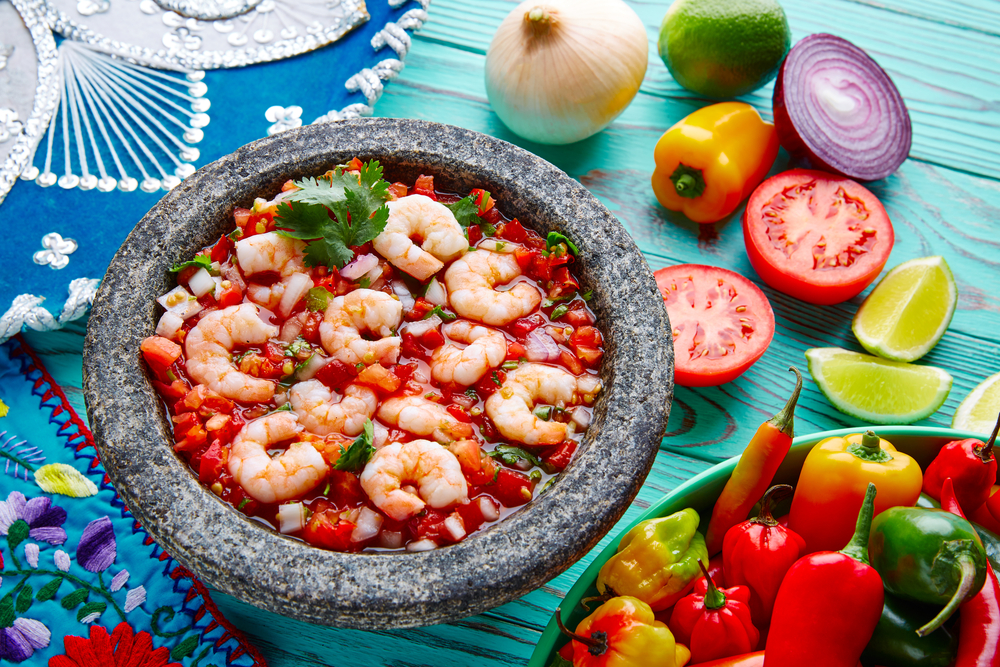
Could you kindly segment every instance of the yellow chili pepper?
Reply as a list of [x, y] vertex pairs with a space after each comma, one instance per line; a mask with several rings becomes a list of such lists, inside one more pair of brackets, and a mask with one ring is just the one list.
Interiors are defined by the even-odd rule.
[[686, 647], [676, 645], [673, 635], [664, 623], [655, 619], [653, 611], [647, 604], [633, 597], [623, 596], [613, 598], [603, 604], [577, 626], [575, 633], [569, 632], [562, 623], [558, 608], [556, 613], [557, 622], [563, 632], [572, 638], [573, 667], [644, 667], [651, 664], [660, 667], [682, 667], [691, 656]]
[[790, 510], [788, 526], [805, 539], [808, 552], [841, 550], [851, 538], [858, 512], [864, 499], [868, 483], [873, 482], [877, 489], [874, 508], [875, 516], [894, 506], [914, 506], [919, 497], [922, 485], [922, 471], [915, 460], [869, 430], [865, 434], [858, 433], [843, 437], [828, 438], [820, 442], [809, 452], [802, 467]]
[[777, 155], [779, 143], [774, 125], [764, 121], [752, 106], [740, 102], [724, 102], [705, 107], [692, 113], [669, 129], [659, 140], [654, 151], [656, 166], [652, 179], [653, 191], [659, 202], [667, 209], [682, 212], [694, 222], [711, 223], [720, 220], [734, 211], [741, 202], [748, 197], [769, 171]]

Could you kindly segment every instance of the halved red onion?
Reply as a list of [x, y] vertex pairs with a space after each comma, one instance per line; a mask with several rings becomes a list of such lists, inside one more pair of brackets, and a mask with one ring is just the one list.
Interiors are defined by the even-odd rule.
[[340, 274], [343, 278], [353, 281], [357, 280], [375, 268], [378, 264], [378, 260], [375, 255], [370, 253], [358, 257], [340, 269]]
[[560, 350], [553, 338], [546, 333], [535, 330], [528, 334], [525, 340], [525, 357], [530, 361], [543, 361], [541, 362], [553, 361], [559, 358], [560, 354]]
[[314, 284], [308, 274], [302, 273], [295, 273], [288, 278], [285, 284], [285, 288], [278, 306], [278, 313], [283, 316], [287, 316], [300, 299], [304, 297], [309, 290], [313, 288]]
[[827, 34], [813, 34], [799, 41], [789, 52], [777, 77], [773, 97], [774, 119], [781, 145], [794, 157], [807, 162], [808, 166], [865, 181], [877, 180], [892, 174], [908, 156], [912, 139], [911, 121], [902, 97], [886, 72], [860, 48], [841, 38]]

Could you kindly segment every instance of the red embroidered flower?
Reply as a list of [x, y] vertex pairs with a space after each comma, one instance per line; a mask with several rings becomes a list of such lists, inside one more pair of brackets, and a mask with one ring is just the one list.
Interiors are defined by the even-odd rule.
[[137, 634], [125, 621], [116, 627], [110, 636], [103, 626], [91, 626], [89, 639], [73, 636], [64, 636], [65, 655], [54, 656], [49, 660], [48, 667], [120, 667], [126, 665], [130, 667], [182, 667], [179, 663], [169, 662], [169, 650], [165, 647], [153, 648], [151, 635], [143, 630]]

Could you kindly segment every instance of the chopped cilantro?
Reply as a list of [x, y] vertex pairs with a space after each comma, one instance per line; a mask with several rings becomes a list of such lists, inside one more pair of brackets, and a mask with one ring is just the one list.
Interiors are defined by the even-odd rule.
[[311, 266], [324, 266], [341, 268], [355, 257], [349, 246], [361, 245], [374, 239], [384, 229], [388, 216], [388, 209], [384, 202], [389, 199], [388, 183], [382, 179], [382, 168], [376, 160], [364, 164], [359, 174], [346, 173], [339, 167], [327, 178], [309, 178], [294, 182], [300, 189], [278, 206], [276, 222], [279, 234], [308, 241], [305, 257], [306, 263]]
[[267, 416], [272, 414], [276, 414], [278, 412], [291, 412], [292, 408], [290, 403], [286, 403], [279, 407], [267, 413], [262, 416]]
[[533, 466], [541, 466], [541, 461], [534, 455], [522, 448], [510, 445], [506, 445], [500, 444], [488, 455], [496, 460], [500, 460], [509, 465], [514, 465], [520, 460], [526, 461]]
[[546, 247], [549, 251], [561, 243], [565, 243], [569, 250], [574, 255], [578, 255], [578, 249], [568, 237], [558, 232], [553, 231], [548, 233], [546, 240]]
[[564, 315], [569, 311], [569, 306], [566, 304], [562, 304], [553, 309], [550, 315], [550, 320], [557, 320]]
[[491, 379], [497, 386], [501, 386], [502, 383], [500, 381], [496, 371], [493, 371], [491, 375]]
[[291, 343], [285, 351], [284, 355], [290, 357], [297, 357], [302, 351], [311, 351], [311, 345], [306, 341], [300, 337]]
[[478, 393], [471, 387], [465, 390], [464, 394], [469, 397], [477, 399], [479, 398]]
[[485, 237], [494, 237], [496, 234], [496, 230], [495, 226], [486, 221], [481, 221], [479, 226], [482, 232]]
[[593, 295], [593, 290], [589, 290], [583, 293], [580, 293], [581, 298], [585, 301], [590, 301]]
[[548, 308], [553, 306], [562, 301], [572, 300], [575, 296], [575, 294], [569, 294], [569, 295], [554, 297], [544, 298], [542, 305], [543, 308]]
[[446, 204], [462, 227], [467, 228], [473, 225], [478, 225], [485, 237], [493, 237], [496, 233], [495, 227], [479, 217], [487, 211], [486, 205], [491, 197], [488, 192], [483, 191], [481, 199], [482, 205], [478, 204], [475, 196], [470, 195], [452, 204]]
[[238, 510], [242, 510], [250, 501], [250, 499], [248, 498], [244, 498], [239, 504], [237, 507]]
[[307, 292], [306, 299], [306, 306], [311, 311], [325, 311], [329, 305], [329, 301], [334, 295], [323, 287], [314, 287]]
[[360, 362], [355, 365], [355, 369], [359, 371], [361, 371], [365, 369], [365, 364]]
[[502, 368], [504, 370], [512, 370], [517, 368], [519, 364], [517, 361], [510, 360], [512, 361], [507, 361], [503, 363]]
[[365, 289], [369, 287], [372, 281], [366, 276], [362, 276], [358, 281], [357, 285], [358, 284], [360, 288]]
[[457, 319], [456, 315], [443, 310], [442, 306], [437, 305], [424, 315], [421, 319], [425, 320], [435, 315], [439, 316], [443, 321], [448, 322]]
[[210, 257], [204, 254], [200, 254], [195, 256], [192, 260], [174, 265], [170, 270], [170, 272], [176, 273], [190, 267], [203, 268], [208, 271], [212, 271], [212, 263]]
[[540, 482], [542, 478], [541, 470], [532, 470], [529, 474], [529, 479], [536, 483]]
[[549, 420], [551, 413], [551, 406], [540, 406], [533, 409], [533, 414], [538, 418], [544, 420]]
[[366, 419], [363, 433], [346, 449], [341, 446], [341, 456], [333, 465], [333, 469], [355, 472], [362, 470], [376, 450], [373, 445], [374, 432], [372, 423], [370, 419]]
[[252, 350], [246, 350], [233, 358], [233, 363], [238, 365], [247, 357], [253, 354], [257, 354]]
[[244, 233], [242, 228], [238, 227], [228, 235], [228, 238], [233, 241], [237, 241], [242, 237]]
[[506, 247], [506, 243], [501, 241], [499, 241], [495, 243], [495, 248], [497, 252], [502, 252], [505, 247]]

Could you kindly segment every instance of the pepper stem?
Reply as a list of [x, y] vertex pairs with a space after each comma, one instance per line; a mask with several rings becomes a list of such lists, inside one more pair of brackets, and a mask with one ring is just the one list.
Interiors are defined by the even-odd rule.
[[994, 428], [990, 438], [985, 446], [980, 448], [975, 448], [975, 453], [982, 461], [985, 464], [989, 463], [993, 458], [992, 450], [999, 431], [1000, 431], [1000, 416], [998, 416], [998, 420]]
[[870, 429], [863, 435], [861, 443], [853, 443], [847, 447], [847, 452], [864, 461], [880, 463], [892, 460], [892, 455], [888, 452], [882, 449], [880, 445], [881, 439]]
[[859, 513], [854, 534], [849, 542], [840, 552], [868, 566], [869, 561], [867, 552], [872, 520], [874, 512], [874, 500], [877, 492], [876, 487], [873, 483], [869, 482], [864, 500]]
[[761, 501], [761, 506], [757, 516], [750, 520], [751, 523], [773, 527], [778, 525], [778, 521], [773, 516], [771, 508], [771, 504], [781, 498], [786, 497], [792, 493], [793, 487], [787, 484], [779, 484], [770, 487], [764, 495]]
[[714, 581], [701, 559], [698, 559], [698, 563], [706, 579], [708, 587], [704, 599], [706, 609], [716, 610], [725, 606], [726, 600], [726, 596], [714, 583]]
[[781, 411], [776, 414], [767, 422], [776, 428], [787, 437], [794, 437], [794, 412], [800, 393], [802, 385], [802, 376], [799, 370], [792, 365], [788, 369], [796, 374], [796, 384], [790, 397]]
[[600, 631], [593, 632], [589, 638], [571, 631], [566, 627], [561, 619], [561, 608], [557, 607], [555, 614], [557, 625], [562, 633], [574, 640], [588, 646], [588, 651], [591, 655], [598, 656], [604, 655], [608, 651], [607, 633]]
[[693, 168], [683, 164], [679, 164], [669, 178], [674, 185], [676, 193], [681, 197], [694, 199], [700, 196], [704, 191], [706, 187], [702, 170]]
[[971, 557], [959, 555], [958, 562], [961, 571], [959, 584], [955, 593], [945, 607], [932, 619], [928, 623], [916, 630], [917, 636], [924, 637], [943, 625], [965, 600], [971, 591], [976, 579], [976, 567]]

